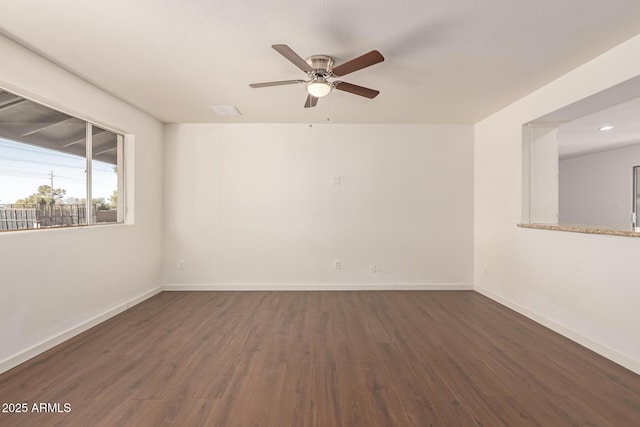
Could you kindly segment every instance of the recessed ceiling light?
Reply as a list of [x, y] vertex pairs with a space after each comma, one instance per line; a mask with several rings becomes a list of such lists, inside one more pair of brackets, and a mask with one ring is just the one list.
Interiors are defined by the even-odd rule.
[[604, 126], [599, 129], [601, 131], [608, 131], [614, 129], [614, 127], [612, 126]]
[[233, 106], [210, 106], [209, 108], [213, 110], [216, 115], [225, 117], [230, 116], [240, 116], [241, 114], [237, 107]]

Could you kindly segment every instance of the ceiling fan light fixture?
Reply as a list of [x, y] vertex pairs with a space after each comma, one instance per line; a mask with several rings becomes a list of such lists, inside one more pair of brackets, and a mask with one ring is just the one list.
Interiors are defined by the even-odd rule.
[[332, 91], [333, 87], [324, 77], [318, 77], [309, 82], [306, 87], [309, 94], [314, 97], [319, 98], [323, 97], [327, 95]]

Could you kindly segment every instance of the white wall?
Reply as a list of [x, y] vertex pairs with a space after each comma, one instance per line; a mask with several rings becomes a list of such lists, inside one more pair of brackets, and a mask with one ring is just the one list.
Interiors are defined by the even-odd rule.
[[[529, 194], [526, 203], [530, 209], [528, 217], [530, 223], [538, 223], [557, 224], [558, 218], [558, 132], [556, 127], [531, 126], [529, 134], [529, 152], [524, 155], [530, 159], [529, 172]], [[526, 149], [525, 143], [522, 149]]]
[[521, 188], [522, 170], [521, 151], [522, 125], [555, 110], [640, 74], [640, 36], [628, 41], [540, 89], [475, 125], [475, 215], [474, 240], [476, 289], [524, 313], [640, 373], [640, 287], [637, 270], [640, 239], [636, 238], [584, 234], [517, 228], [521, 213]]
[[[172, 285], [235, 287], [271, 288], [316, 286], [369, 285], [471, 284], [473, 267], [473, 135], [471, 126], [337, 125], [262, 124], [195, 125], [165, 125], [166, 212], [165, 223], [165, 284]], [[342, 261], [342, 270], [333, 269], [336, 258]], [[332, 177], [340, 177], [341, 186], [332, 186]], [[378, 271], [372, 274], [368, 270], [371, 263], [376, 264]], [[184, 270], [177, 269], [179, 259], [184, 261]]]
[[135, 171], [135, 176], [130, 175], [129, 202], [135, 209], [135, 224], [57, 230], [25, 231], [0, 233], [0, 372], [8, 369], [102, 319], [155, 292], [160, 284], [162, 232], [161, 204], [162, 196], [162, 124], [0, 35], [0, 86], [92, 121], [136, 135], [127, 160]]
[[633, 195], [633, 166], [640, 166], [640, 144], [627, 147], [561, 160], [559, 166], [560, 222], [566, 224], [575, 224], [626, 230], [631, 230], [631, 219]]

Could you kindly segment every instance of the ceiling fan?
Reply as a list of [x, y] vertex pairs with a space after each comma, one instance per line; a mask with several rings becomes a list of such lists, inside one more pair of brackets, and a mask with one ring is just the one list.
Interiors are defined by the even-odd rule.
[[249, 84], [250, 87], [258, 88], [294, 84], [305, 84], [308, 94], [304, 107], [308, 108], [315, 107], [319, 98], [328, 95], [334, 88], [371, 99], [378, 95], [379, 91], [345, 82], [338, 80], [331, 81], [330, 79], [343, 76], [378, 63], [385, 60], [380, 51], [374, 50], [335, 67], [333, 58], [326, 55], [313, 55], [305, 59], [302, 58], [288, 46], [284, 44], [276, 44], [271, 47], [278, 52], [308, 75], [309, 80], [289, 80]]

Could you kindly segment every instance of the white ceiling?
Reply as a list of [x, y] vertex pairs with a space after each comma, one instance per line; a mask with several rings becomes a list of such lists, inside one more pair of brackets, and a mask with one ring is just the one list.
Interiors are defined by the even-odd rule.
[[[315, 122], [328, 120], [338, 123], [474, 123], [612, 47], [640, 33], [640, 0], [323, 0], [178, 0], [0, 0], [0, 32], [37, 52], [100, 87], [165, 122]], [[303, 109], [306, 93], [303, 85], [252, 89], [248, 83], [306, 78], [303, 73], [269, 46], [279, 43], [287, 44], [302, 57], [320, 53], [333, 56], [338, 64], [377, 48], [385, 57], [386, 61], [342, 78], [348, 82], [382, 91], [373, 101], [337, 90], [321, 100], [315, 109]], [[209, 109], [209, 105], [235, 105], [244, 114], [240, 117], [218, 117]]]

